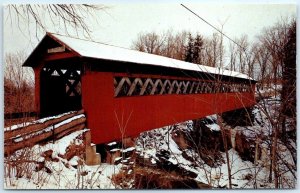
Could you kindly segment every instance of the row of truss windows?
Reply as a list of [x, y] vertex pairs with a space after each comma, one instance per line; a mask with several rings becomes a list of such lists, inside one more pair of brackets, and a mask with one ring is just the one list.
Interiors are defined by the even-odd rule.
[[244, 92], [251, 92], [251, 84], [239, 83], [223, 82], [219, 82], [196, 80], [183, 80], [169, 79], [149, 78], [127, 77], [114, 77], [114, 81], [115, 97], [128, 96], [138, 96], [153, 95], [176, 94], [194, 94], [217, 93], [221, 93]]

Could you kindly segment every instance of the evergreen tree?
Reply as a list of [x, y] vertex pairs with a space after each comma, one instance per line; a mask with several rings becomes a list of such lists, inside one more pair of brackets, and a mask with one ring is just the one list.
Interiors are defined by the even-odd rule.
[[202, 52], [204, 41], [202, 36], [198, 34], [197, 34], [196, 38], [194, 40], [193, 60], [192, 61], [193, 63], [202, 64]]
[[[294, 122], [296, 123], [296, 21], [293, 21], [289, 30], [288, 37], [288, 41], [285, 46], [284, 49], [284, 57], [283, 76], [282, 74], [283, 79], [281, 95], [282, 105], [281, 111], [282, 137], [282, 141], [286, 141], [288, 137], [286, 131], [286, 119], [287, 117], [291, 118], [295, 120]], [[290, 130], [292, 126], [294, 130], [295, 132], [296, 130], [296, 124], [290, 124]], [[289, 136], [294, 138], [296, 138], [296, 131], [293, 136]]]
[[190, 33], [189, 36], [188, 44], [186, 48], [185, 61], [193, 63], [201, 64], [202, 62], [202, 55], [201, 53], [203, 48], [204, 42], [204, 40], [202, 36], [198, 34], [197, 34], [195, 38], [194, 39]]
[[188, 44], [186, 48], [185, 59], [186, 62], [193, 62], [194, 52], [194, 39], [191, 34], [192, 33], [189, 33], [188, 42]]
[[289, 30], [288, 37], [288, 41], [286, 45], [285, 44], [284, 52], [285, 58], [284, 56], [283, 77], [282, 100], [283, 103], [287, 103], [284, 106], [284, 114], [288, 116], [295, 116], [296, 110], [296, 22], [294, 21], [291, 26]]

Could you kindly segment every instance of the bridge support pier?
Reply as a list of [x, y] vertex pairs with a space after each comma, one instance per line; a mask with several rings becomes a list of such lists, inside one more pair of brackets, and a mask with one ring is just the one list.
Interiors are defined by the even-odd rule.
[[101, 158], [100, 154], [96, 152], [96, 145], [91, 143], [91, 132], [89, 131], [88, 130], [85, 134], [85, 153], [84, 157], [86, 165], [99, 165], [101, 162]]

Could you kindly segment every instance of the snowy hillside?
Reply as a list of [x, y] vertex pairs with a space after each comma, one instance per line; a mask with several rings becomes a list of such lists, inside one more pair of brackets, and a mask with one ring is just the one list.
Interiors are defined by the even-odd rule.
[[[74, 132], [54, 142], [36, 145], [31, 148], [24, 148], [5, 158], [4, 185], [5, 189], [103, 189], [136, 188], [188, 188], [183, 185], [179, 187], [178, 183], [185, 180], [195, 188], [228, 188], [229, 180], [228, 166], [221, 132], [224, 127], [227, 137], [229, 161], [232, 188], [274, 188], [274, 182], [269, 182], [270, 160], [270, 146], [271, 124], [269, 119], [259, 106], [263, 102], [271, 114], [276, 112], [275, 108], [278, 103], [278, 98], [271, 98], [263, 100], [253, 108], [254, 121], [252, 126], [238, 126], [232, 127], [223, 122], [221, 126], [217, 124], [217, 115], [211, 115], [199, 121], [200, 125], [194, 125], [192, 121], [183, 122], [178, 124], [141, 133], [135, 141], [136, 146], [128, 149], [135, 150], [135, 155], [129, 159], [134, 161], [133, 167], [128, 168], [121, 157], [116, 158], [117, 165], [104, 163], [94, 166], [87, 166], [83, 158], [84, 144], [83, 135], [88, 129]], [[280, 172], [281, 186], [285, 188], [294, 188], [296, 183], [294, 158], [290, 150], [292, 148], [296, 149], [296, 144], [291, 139], [288, 148], [279, 138], [278, 153], [278, 168]], [[149, 176], [158, 175], [157, 179], [164, 176], [171, 180], [167, 185], [149, 178]], [[117, 142], [112, 142], [107, 146], [115, 146]], [[148, 186], [144, 183], [146, 178]], [[287, 120], [287, 125], [292, 124]], [[123, 149], [123, 153], [128, 152]]]
[[[230, 133], [230, 141], [232, 148], [228, 150], [229, 156], [229, 160], [231, 172], [231, 182], [234, 188], [274, 188], [274, 181], [269, 182], [270, 160], [271, 159], [269, 145], [270, 147], [271, 125], [270, 121], [260, 107], [262, 102], [273, 117], [279, 102], [278, 98], [272, 97], [261, 102], [253, 108], [254, 121], [252, 126], [237, 126], [233, 128], [228, 125], [224, 124], [224, 126]], [[158, 129], [144, 133], [137, 140], [137, 149], [144, 158], [149, 158], [153, 164], [158, 162], [161, 149], [170, 153], [166, 160], [173, 164], [193, 172], [197, 174], [196, 181], [207, 184], [213, 188], [228, 188], [228, 170], [224, 151], [220, 151], [221, 155], [221, 159], [215, 159], [216, 164], [212, 165], [208, 162], [202, 159], [201, 153], [201, 145], [193, 144], [186, 147], [181, 144], [184, 148], [178, 146], [174, 140], [174, 135], [176, 136], [179, 130], [184, 133], [186, 138], [193, 139], [193, 131], [200, 128], [194, 128], [191, 121], [180, 124], [172, 128], [170, 127]], [[279, 140], [278, 153], [278, 162], [280, 173], [282, 188], [294, 188], [296, 184], [295, 171], [294, 169], [296, 164], [293, 160], [293, 155], [287, 146]], [[211, 115], [202, 120], [205, 125], [212, 133], [216, 132], [220, 132], [220, 125], [217, 124], [217, 115]], [[252, 156], [241, 158], [240, 154], [244, 153], [246, 147], [253, 151], [253, 157], [257, 156], [255, 160], [250, 162]], [[290, 140], [291, 146], [296, 150], [296, 145], [294, 141]], [[245, 139], [246, 143], [239, 144], [241, 139]], [[204, 141], [201, 143], [213, 143], [213, 141]], [[242, 146], [242, 152], [239, 146]], [[205, 159], [211, 155], [208, 154]], [[287, 120], [287, 125], [290, 123]]]

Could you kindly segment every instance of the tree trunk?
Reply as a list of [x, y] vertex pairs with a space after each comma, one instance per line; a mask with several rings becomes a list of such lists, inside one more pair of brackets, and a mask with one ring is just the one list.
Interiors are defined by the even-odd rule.
[[217, 122], [221, 129], [222, 138], [224, 146], [225, 153], [226, 157], [227, 166], [228, 176], [228, 181], [229, 181], [228, 183], [229, 189], [233, 189], [232, 188], [231, 173], [230, 162], [228, 150], [227, 139], [225, 131], [225, 127], [224, 129], [222, 122], [222, 119], [220, 115], [217, 115]]
[[277, 164], [277, 155], [276, 157], [277, 151], [277, 138], [278, 132], [278, 128], [276, 125], [275, 130], [274, 137], [272, 145], [272, 158], [271, 156], [272, 164], [272, 169], [274, 173], [274, 178], [275, 188], [278, 188], [278, 179]]

